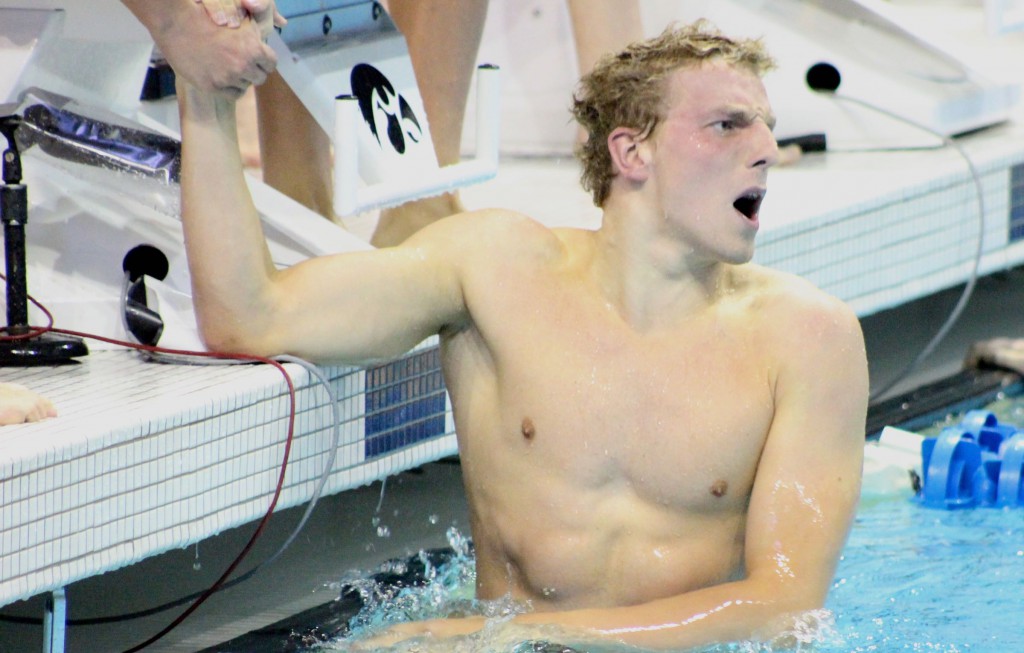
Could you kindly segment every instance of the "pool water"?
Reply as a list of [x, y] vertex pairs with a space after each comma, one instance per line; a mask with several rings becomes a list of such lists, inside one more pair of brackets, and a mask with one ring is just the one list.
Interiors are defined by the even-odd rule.
[[818, 651], [841, 652], [879, 652], [1010, 653], [1024, 650], [1024, 510], [983, 508], [955, 511], [927, 509], [906, 497], [866, 501], [859, 510], [827, 604], [835, 616], [834, 633]]
[[[922, 507], [906, 496], [865, 499], [860, 507], [824, 613], [810, 619], [810, 631], [802, 634], [802, 640], [813, 639], [815, 644], [787, 650], [813, 650], [819, 653], [859, 653], [863, 652], [1012, 653], [1024, 651], [1024, 510], [983, 508], [955, 511], [934, 510]], [[473, 564], [471, 548], [462, 536], [453, 530], [449, 536], [456, 554], [426, 562], [425, 584], [388, 588], [363, 581], [350, 581], [346, 589], [361, 592], [364, 606], [351, 624], [355, 635], [377, 631], [396, 621], [485, 613], [497, 620], [524, 608], [510, 603], [483, 603], [472, 600]], [[508, 633], [497, 627], [490, 636], [447, 645], [444, 649], [429, 647], [396, 647], [394, 651], [458, 651], [490, 652], [563, 651], [562, 647], [510, 641]], [[769, 646], [742, 642], [707, 649], [711, 651], [773, 651]], [[349, 645], [343, 641], [319, 644], [310, 651], [346, 650]], [[391, 572], [404, 572], [403, 563], [392, 563]]]
[[[795, 638], [800, 643], [790, 650], [823, 653], [1024, 653], [1024, 508], [978, 508], [950, 511], [927, 508], [914, 501], [909, 488], [902, 494], [864, 494], [825, 609], [808, 615]], [[337, 587], [353, 607], [343, 618], [348, 624], [332, 631], [346, 636], [332, 641], [310, 641], [308, 651], [350, 651], [351, 641], [404, 621], [473, 614], [486, 614], [494, 626], [482, 635], [441, 644], [425, 642], [397, 646], [389, 652], [571, 653], [571, 649], [545, 642], [545, 634], [557, 642], [557, 633], [524, 633], [502, 625], [506, 618], [527, 608], [509, 601], [480, 602], [473, 599], [474, 572], [471, 541], [453, 528], [447, 535], [452, 549], [442, 552], [424, 552], [406, 561], [388, 562], [372, 579], [345, 578]], [[1001, 423], [1024, 427], [1024, 399], [1000, 397], [984, 408], [995, 413]], [[748, 652], [773, 653], [772, 646], [753, 642], [739, 642], [707, 648], [702, 653]], [[952, 414], [938, 419], [921, 433], [936, 435], [943, 427], [958, 422], [962, 415]], [[635, 651], [612, 647], [606, 651]]]
[[[1010, 425], [1020, 429], [1024, 429], [1024, 394], [1007, 395], [1000, 392], [992, 401], [983, 406], [983, 410], [990, 412], [995, 416], [1000, 424]], [[920, 434], [928, 436], [934, 436], [939, 434], [943, 428], [957, 425], [967, 412], [965, 411], [947, 413], [941, 417], [934, 420], [929, 426], [916, 430]]]

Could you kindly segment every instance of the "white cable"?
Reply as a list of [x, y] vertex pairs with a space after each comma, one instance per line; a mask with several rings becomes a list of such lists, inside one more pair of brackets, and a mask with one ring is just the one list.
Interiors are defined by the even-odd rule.
[[[342, 417], [340, 404], [327, 376], [313, 363], [291, 355], [279, 355], [271, 358], [279, 362], [296, 364], [304, 368], [323, 388], [327, 394], [332, 411], [332, 438], [327, 460], [315, 486], [302, 517], [285, 541], [273, 554], [250, 570], [232, 581], [232, 585], [253, 575], [261, 568], [272, 563], [282, 555], [303, 529], [318, 501], [333, 469], [341, 442], [341, 429]], [[198, 365], [207, 366], [252, 364], [247, 360], [223, 359], [145, 351], [139, 352], [154, 362], [177, 365]], [[126, 299], [126, 293], [122, 293], [122, 299]]]
[[916, 122], [859, 99], [832, 92], [827, 94], [839, 100], [856, 104], [931, 134], [942, 140], [943, 144], [955, 150], [966, 163], [976, 190], [979, 230], [976, 250], [972, 267], [969, 277], [957, 303], [945, 321], [931, 339], [908, 366], [882, 387], [870, 393], [870, 399], [874, 400], [883, 395], [914, 372], [944, 339], [963, 313], [974, 291], [978, 279], [981, 260], [983, 255], [986, 220], [986, 212], [981, 178], [973, 162], [961, 145], [948, 136]]
[[303, 359], [289, 355], [280, 355], [273, 358], [280, 362], [287, 362], [300, 365], [318, 380], [328, 395], [330, 404], [332, 408], [332, 439], [327, 460], [301, 519], [288, 538], [274, 554], [261, 563], [257, 568], [269, 564], [278, 558], [292, 543], [307, 522], [316, 504], [319, 499], [333, 469], [337, 452], [341, 444], [341, 429], [342, 417], [340, 404], [329, 381], [320, 369], [315, 365]]

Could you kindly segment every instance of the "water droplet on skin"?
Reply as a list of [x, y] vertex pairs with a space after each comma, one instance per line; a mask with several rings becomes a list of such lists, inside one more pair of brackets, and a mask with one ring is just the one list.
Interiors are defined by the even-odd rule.
[[428, 522], [432, 525], [436, 525], [439, 521], [439, 516], [435, 514], [432, 514], [428, 516]]

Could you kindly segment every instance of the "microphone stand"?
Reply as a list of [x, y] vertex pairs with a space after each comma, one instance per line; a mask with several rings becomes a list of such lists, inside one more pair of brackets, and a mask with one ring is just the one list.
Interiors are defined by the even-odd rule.
[[50, 365], [75, 362], [73, 358], [88, 355], [88, 349], [81, 339], [48, 332], [34, 334], [28, 323], [28, 300], [26, 266], [25, 228], [28, 218], [27, 186], [21, 180], [21, 163], [15, 133], [22, 120], [19, 115], [0, 117], [0, 131], [7, 140], [8, 148], [3, 152], [2, 171], [2, 184], [0, 188], [0, 219], [4, 226], [6, 278], [7, 326], [0, 336], [0, 366]]

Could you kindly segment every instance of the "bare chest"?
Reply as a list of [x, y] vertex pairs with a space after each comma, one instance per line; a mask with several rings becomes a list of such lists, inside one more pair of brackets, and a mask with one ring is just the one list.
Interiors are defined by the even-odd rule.
[[745, 504], [773, 411], [770, 377], [755, 331], [728, 321], [710, 320], [658, 335], [637, 334], [583, 311], [568, 311], [553, 305], [545, 319], [505, 325], [491, 338], [499, 343], [493, 368], [494, 412], [469, 426], [490, 460], [501, 460], [504, 471], [530, 478], [550, 477], [578, 492], [625, 489], [639, 501], [678, 511], [713, 511], [726, 505]]
[[771, 400], [764, 375], [740, 354], [719, 344], [680, 343], [628, 346], [613, 351], [584, 342], [564, 342], [560, 348], [547, 352], [553, 363], [548, 378], [532, 384], [519, 379], [520, 370], [508, 371], [510, 419], [520, 411], [534, 433], [528, 438], [520, 428], [521, 448], [532, 456], [573, 471], [579, 486], [624, 483], [640, 496], [654, 502], [693, 509], [729, 497], [746, 497], [771, 417]]

